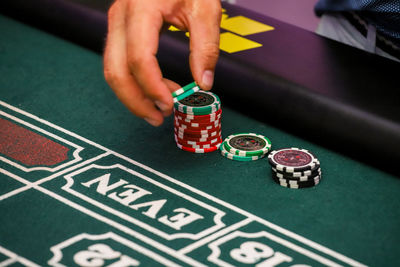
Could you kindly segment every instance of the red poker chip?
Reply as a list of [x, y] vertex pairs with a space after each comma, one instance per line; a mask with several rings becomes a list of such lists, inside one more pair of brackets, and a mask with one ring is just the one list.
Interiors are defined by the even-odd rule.
[[175, 114], [174, 119], [183, 121], [187, 120], [187, 123], [200, 123], [205, 124], [215, 122], [220, 120], [222, 116], [218, 116], [205, 119], [199, 119], [193, 120], [189, 118], [183, 117]]
[[210, 148], [198, 149], [200, 148], [193, 148], [184, 146], [178, 143], [176, 143], [178, 147], [179, 148], [185, 151], [191, 152], [194, 153], [206, 153], [215, 151], [219, 149], [220, 144], [217, 145]]
[[206, 127], [191, 127], [175, 122], [174, 124], [174, 128], [179, 130], [180, 131], [185, 131], [194, 132], [205, 131], [212, 132], [216, 130], [221, 128], [221, 126], [217, 124], [216, 126], [212, 125], [210, 125]]
[[223, 138], [220, 136], [212, 138], [193, 138], [183, 137], [175, 134], [176, 138], [185, 143], [193, 143], [198, 144], [208, 142], [214, 142], [215, 140], [216, 139]]
[[175, 114], [187, 119], [195, 119], [199, 120], [204, 119], [209, 119], [211, 117], [219, 115], [222, 113], [222, 109], [220, 109], [213, 113], [204, 115], [192, 115], [183, 113], [175, 109], [174, 108], [174, 112]]
[[214, 128], [209, 130], [206, 132], [192, 131], [191, 129], [187, 129], [183, 128], [175, 127], [174, 130], [177, 134], [178, 133], [182, 135], [187, 134], [191, 135], [190, 134], [197, 136], [201, 136], [206, 137], [210, 135], [212, 135], [210, 134], [217, 131], [221, 131], [221, 127]]
[[221, 119], [222, 116], [220, 115], [213, 117], [215, 116], [205, 119], [190, 119], [183, 117], [179, 115], [175, 115], [175, 119], [185, 122], [190, 123], [211, 123]]
[[175, 138], [175, 141], [181, 145], [186, 147], [195, 148], [210, 148], [219, 144], [223, 142], [222, 141], [221, 138], [220, 138], [214, 142], [208, 142], [194, 143], [190, 143], [180, 140], [177, 138]]
[[188, 127], [188, 126], [177, 123], [174, 123], [174, 128], [180, 131], [185, 131], [197, 133], [206, 133], [214, 131], [217, 129], [220, 129], [221, 127], [220, 125], [214, 126], [215, 125], [210, 125], [206, 127]]
[[198, 138], [190, 137], [179, 135], [175, 133], [174, 136], [180, 140], [186, 143], [186, 142], [194, 144], [197, 144], [211, 142], [216, 142], [214, 141], [222, 138], [221, 135], [219, 135], [211, 137]]
[[175, 130], [183, 134], [185, 133], [199, 135], [208, 135], [216, 131], [220, 131], [221, 129], [222, 128], [218, 126], [218, 127], [213, 129], [207, 130], [195, 130], [184, 128], [178, 127], [174, 127]]
[[175, 122], [179, 124], [180, 125], [186, 125], [188, 127], [196, 128], [200, 128], [210, 126], [216, 126], [220, 124], [221, 122], [221, 120], [217, 120], [212, 122], [203, 123], [195, 122], [196, 123], [186, 122], [175, 118]]
[[179, 126], [182, 128], [192, 128], [195, 130], [209, 129], [217, 127], [220, 125], [221, 125], [221, 121], [217, 121], [210, 123], [190, 123], [179, 120], [174, 120], [175, 125]]
[[187, 147], [196, 148], [210, 148], [217, 145], [222, 143], [222, 141], [218, 140], [217, 142], [206, 144], [194, 144], [188, 143], [190, 144], [180, 141], [175, 141], [178, 143], [183, 146]]
[[182, 139], [195, 140], [203, 140], [205, 141], [217, 138], [222, 136], [221, 131], [216, 132], [216, 134], [205, 136], [199, 136], [183, 134], [179, 132], [175, 131], [174, 130], [174, 134]]
[[175, 131], [183, 135], [193, 136], [198, 137], [204, 137], [213, 136], [217, 133], [221, 131], [221, 128], [219, 127], [212, 130], [200, 131], [193, 131], [180, 128], [174, 128]]
[[221, 132], [219, 132], [216, 134], [212, 136], [191, 136], [185, 135], [175, 132], [174, 133], [174, 134], [182, 139], [186, 139], [190, 140], [194, 139], [195, 140], [211, 140], [221, 136]]
[[186, 135], [200, 137], [206, 137], [211, 136], [216, 134], [213, 132], [221, 132], [221, 127], [214, 128], [206, 131], [193, 131], [188, 129], [177, 127], [175, 127], [174, 130], [176, 132], [183, 135]]
[[214, 133], [209, 135], [196, 135], [184, 133], [174, 130], [174, 134], [184, 139], [184, 138], [191, 139], [201, 139], [203, 140], [212, 139], [214, 138], [222, 135], [222, 131], [220, 130], [216, 131], [215, 135]]
[[220, 134], [216, 136], [201, 138], [196, 137], [192, 137], [180, 135], [176, 133], [174, 134], [180, 139], [186, 141], [203, 142], [215, 140], [213, 139], [217, 138], [221, 138], [221, 136]]
[[219, 136], [221, 136], [221, 131], [216, 131], [209, 135], [196, 135], [186, 134], [174, 131], [175, 135], [176, 135], [182, 138], [194, 138], [201, 139], [210, 138], [214, 137], [215, 138]]
[[205, 149], [209, 149], [215, 147], [217, 145], [223, 143], [221, 142], [213, 144], [201, 145], [193, 145], [183, 144], [179, 142], [175, 143], [185, 147], [190, 148]]
[[180, 113], [175, 112], [174, 115], [175, 116], [184, 119], [192, 121], [207, 121], [214, 120], [217, 118], [222, 116], [222, 112], [217, 112], [205, 115], [192, 115]]
[[180, 136], [174, 135], [176, 141], [179, 141], [181, 144], [186, 145], [184, 144], [197, 145], [215, 144], [218, 143], [220, 140], [222, 143], [222, 137], [220, 136], [218, 136], [212, 139], [204, 141], [192, 140], [187, 139], [179, 137]]

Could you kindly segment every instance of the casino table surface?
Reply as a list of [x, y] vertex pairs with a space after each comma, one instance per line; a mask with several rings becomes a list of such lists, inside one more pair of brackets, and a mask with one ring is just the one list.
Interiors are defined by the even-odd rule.
[[[4, 16], [0, 16], [0, 154], [0, 266], [215, 266], [400, 266], [400, 179], [381, 170], [361, 162], [237, 111], [233, 105], [224, 106], [224, 94], [219, 94], [222, 104], [222, 132], [224, 137], [237, 132], [253, 132], [263, 134], [271, 139], [273, 148], [298, 147], [312, 151], [321, 161], [323, 180], [316, 187], [298, 190], [281, 187], [272, 180], [271, 169], [266, 159], [250, 162], [230, 161], [218, 153], [194, 154], [176, 148], [173, 136], [173, 122], [170, 116], [161, 127], [155, 128], [129, 113], [112, 92], [103, 78], [101, 55], [59, 38]], [[134, 192], [127, 201], [122, 192]], [[182, 85], [191, 81], [179, 81]]]

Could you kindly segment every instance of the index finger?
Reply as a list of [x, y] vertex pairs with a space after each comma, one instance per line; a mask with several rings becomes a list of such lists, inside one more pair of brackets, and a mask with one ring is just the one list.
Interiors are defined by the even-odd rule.
[[163, 18], [161, 14], [147, 5], [140, 5], [139, 2], [131, 8], [133, 10], [128, 10], [127, 25], [127, 55], [129, 67], [132, 74], [146, 95], [154, 101], [163, 112], [172, 110], [173, 103], [170, 91], [167, 86], [163, 81], [162, 73], [159, 66], [156, 56], [158, 48], [159, 36], [163, 23]]

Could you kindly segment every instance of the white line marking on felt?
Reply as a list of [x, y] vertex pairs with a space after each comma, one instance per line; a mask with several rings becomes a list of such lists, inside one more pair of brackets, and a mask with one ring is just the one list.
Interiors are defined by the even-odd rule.
[[[18, 176], [8, 172], [0, 168], [0, 172], [8, 176], [21, 182], [22, 183], [26, 184], [24, 191], [31, 188], [35, 189], [49, 196], [54, 198], [59, 201], [92, 217], [99, 221], [106, 223], [130, 235], [151, 245], [156, 248], [161, 250], [170, 255], [179, 259], [188, 264], [195, 266], [206, 266], [188, 257], [183, 254], [178, 252], [158, 243], [147, 237], [130, 229], [103, 216], [98, 214], [75, 203], [57, 194], [28, 181]], [[101, 155], [107, 155], [110, 153], [105, 153]], [[35, 265], [26, 265], [29, 266], [37, 266]], [[0, 245], [0, 253], [2, 252]], [[92, 159], [87, 161], [94, 161]], [[164, 250], [161, 248], [167, 248]], [[8, 255], [14, 255], [13, 253]], [[3, 253], [7, 255], [9, 254]]]
[[182, 261], [193, 266], [206, 266], [201, 263], [166, 246], [153, 240], [146, 236], [108, 218], [92, 211], [51, 191], [39, 186], [34, 186], [34, 190], [35, 189], [69, 206], [98, 220], [114, 227], [119, 230], [140, 240], [156, 248], [161, 251]]
[[0, 262], [0, 267], [5, 267], [17, 262], [18, 261], [14, 258], [10, 258], [2, 262]]
[[4, 200], [18, 194], [30, 189], [31, 188], [33, 187], [30, 185], [26, 185], [22, 187], [21, 187], [4, 194], [0, 196], [0, 201]]
[[54, 174], [50, 176], [39, 180], [34, 182], [31, 182], [5, 170], [0, 168], [0, 173], [1, 173], [22, 183], [26, 185], [9, 192], [2, 195], [0, 195], [0, 201], [1, 201], [8, 198], [23, 192], [33, 187], [33, 185], [38, 185], [43, 183], [60, 176], [65, 173], [72, 171], [85, 165], [111, 154], [108, 152], [103, 153], [97, 156], [70, 167]]
[[0, 253], [5, 255], [25, 265], [25, 266], [34, 267], [39, 267], [41, 266], [37, 264], [20, 256], [9, 250], [1, 246], [0, 247]]
[[46, 182], [51, 180], [64, 174], [75, 170], [85, 165], [87, 165], [102, 158], [107, 156], [111, 154], [110, 152], [106, 152], [97, 156], [86, 160], [78, 164], [74, 165], [69, 168], [65, 169], [50, 176], [39, 180], [32, 184], [39, 185]]
[[218, 258], [221, 252], [219, 246], [220, 245], [225, 243], [232, 239], [237, 237], [254, 238], [265, 237], [277, 243], [279, 243], [291, 249], [292, 250], [304, 255], [327, 266], [338, 267], [343, 266], [312, 252], [290, 242], [265, 231], [262, 231], [254, 233], [247, 233], [239, 231], [235, 231], [225, 236], [220, 239], [213, 242], [208, 245], [212, 252], [208, 257], [210, 261], [220, 266], [232, 267], [233, 266], [219, 259]]
[[5, 170], [0, 168], [0, 173], [1, 173], [24, 184], [25, 185], [21, 187], [13, 190], [0, 196], [0, 201], [1, 201], [8, 198], [32, 188], [32, 183], [16, 175]]
[[0, 105], [19, 113], [23, 115], [36, 120], [55, 129], [70, 135], [75, 138], [97, 147], [100, 149], [111, 152], [117, 156], [130, 162], [169, 181], [181, 186], [193, 192], [209, 199], [232, 210], [259, 222], [270, 228], [283, 234], [321, 252], [331, 256], [341, 261], [353, 266], [361, 266], [365, 267], [367, 266], [342, 254], [328, 248], [308, 239], [261, 218], [230, 204], [217, 198], [199, 190], [183, 183], [177, 180], [136, 161], [104, 147], [79, 135], [47, 121], [13, 106], [10, 105], [0, 100]]
[[125, 160], [159, 176], [195, 193], [200, 195], [204, 197], [236, 212], [254, 220], [272, 229], [307, 245], [326, 254], [338, 259], [350, 265], [354, 266], [367, 267], [367, 266], [330, 249], [290, 231], [283, 228], [266, 220], [254, 215], [235, 206], [231, 204], [217, 198], [197, 189], [192, 187], [164, 174], [152, 169], [147, 166], [137, 162], [125, 156], [115, 152], [113, 152], [115, 155], [120, 157]]
[[20, 182], [21, 183], [26, 184], [24, 185], [29, 185], [33, 184], [29, 181], [23, 178], [16, 175], [5, 170], [0, 168], [0, 173], [1, 173]]
[[186, 254], [200, 247], [217, 238], [237, 229], [248, 224], [252, 221], [250, 218], [246, 218], [246, 219], [234, 224], [219, 231], [196, 242], [193, 243], [179, 250], [180, 253], [185, 254]]
[[[226, 213], [214, 207], [176, 190], [135, 171], [128, 168], [120, 164], [115, 164], [111, 166], [102, 166], [94, 164], [89, 165], [64, 176], [67, 181], [67, 183], [61, 188], [69, 193], [82, 199], [89, 203], [98, 207], [129, 222], [137, 225], [150, 232], [158, 235], [167, 240], [171, 240], [181, 238], [185, 238], [195, 240], [197, 240], [203, 237], [224, 227], [225, 225], [221, 219]], [[197, 205], [214, 213], [216, 215], [213, 217], [215, 225], [205, 229], [196, 234], [188, 233], [181, 233], [169, 234], [136, 219], [134, 217], [112, 208], [83, 194], [72, 189], [71, 188], [75, 182], [73, 177], [88, 170], [93, 168], [98, 169], [103, 169], [108, 170], [117, 168], [125, 171], [137, 177], [155, 185], [162, 189]]]
[[86, 233], [82, 233], [78, 235], [68, 239], [58, 244], [51, 247], [50, 249], [53, 253], [54, 256], [48, 261], [49, 265], [57, 267], [65, 267], [65, 265], [59, 263], [63, 256], [62, 249], [63, 249], [85, 239], [95, 241], [104, 240], [110, 239], [118, 242], [132, 249], [133, 250], [138, 252], [166, 266], [177, 267], [182, 266], [173, 262], [150, 250], [139, 245], [116, 234], [112, 232], [107, 233], [98, 235], [94, 235]]

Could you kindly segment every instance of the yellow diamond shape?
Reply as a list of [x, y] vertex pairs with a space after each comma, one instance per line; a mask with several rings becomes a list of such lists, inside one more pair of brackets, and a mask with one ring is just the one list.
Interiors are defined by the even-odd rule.
[[176, 27], [172, 25], [167, 29], [170, 31], [180, 31], [180, 29], [176, 28]]
[[262, 45], [262, 44], [252, 41], [234, 34], [229, 32], [225, 32], [220, 35], [220, 49], [224, 51], [229, 53], [233, 53], [241, 51], [255, 48], [263, 46]]
[[239, 34], [243, 36], [274, 30], [274, 27], [256, 21], [243, 16], [237, 16], [235, 17], [227, 18], [222, 20], [221, 23], [221, 28]]

